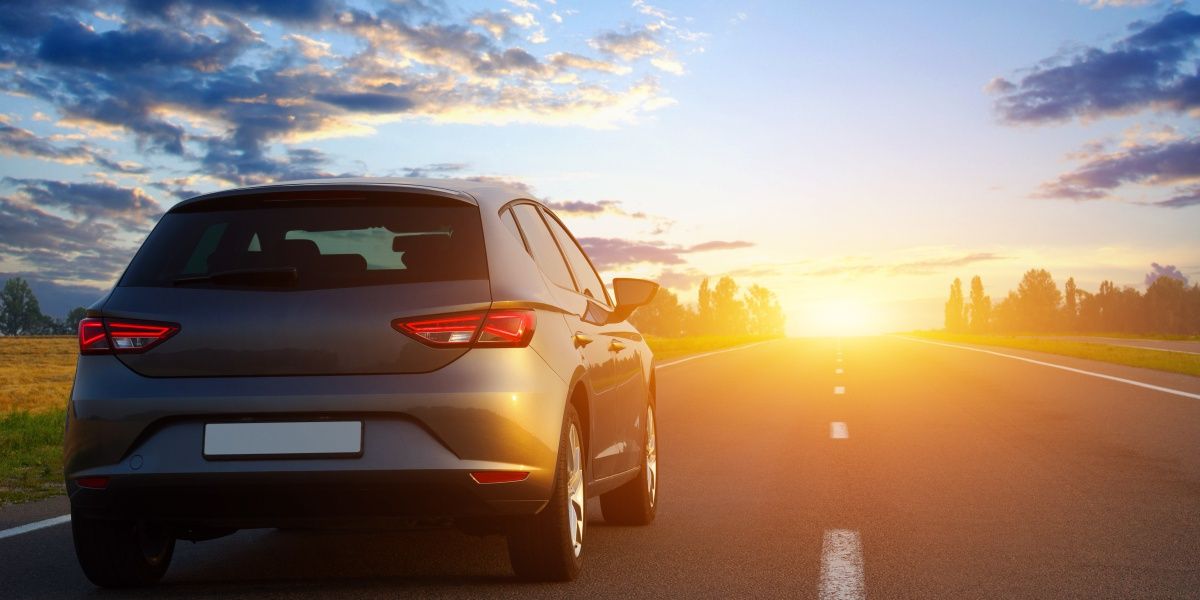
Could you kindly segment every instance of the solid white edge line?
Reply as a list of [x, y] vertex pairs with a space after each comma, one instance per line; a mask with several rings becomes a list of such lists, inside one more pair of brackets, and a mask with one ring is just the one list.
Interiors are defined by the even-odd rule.
[[764, 344], [779, 341], [779, 339], [773, 339], [754, 343], [732, 347], [691, 356], [667, 362], [662, 364], [656, 365], [655, 369], [659, 369], [684, 363], [693, 360], [723, 353], [747, 349]]
[[69, 522], [72, 517], [68, 514], [55, 517], [0, 531], [0, 539], [12, 537], [45, 528], [50, 527]]
[[859, 535], [857, 531], [841, 529], [825, 530], [823, 539], [819, 591], [819, 599], [824, 600], [859, 600], [866, 598], [863, 570], [863, 562]]
[[845, 422], [831, 422], [830, 427], [830, 435], [831, 439], [848, 439], [848, 428]]
[[1155, 385], [1105, 374], [1079, 369], [1057, 364], [1004, 353], [967, 346], [927, 340], [905, 336], [893, 336], [905, 340], [966, 350], [978, 352], [1012, 359], [1080, 374], [1108, 380], [1193, 399], [1200, 400], [1200, 394], [1193, 393]]

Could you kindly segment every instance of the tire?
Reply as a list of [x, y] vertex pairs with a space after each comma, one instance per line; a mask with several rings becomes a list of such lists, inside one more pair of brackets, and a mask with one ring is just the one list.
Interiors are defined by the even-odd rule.
[[586, 498], [582, 428], [580, 419], [574, 406], [568, 404], [561, 436], [553, 490], [550, 500], [540, 513], [515, 522], [506, 537], [511, 565], [517, 576], [529, 581], [572, 581], [580, 571], [586, 520], [585, 510]]
[[655, 519], [658, 502], [657, 440], [655, 404], [652, 402], [647, 405], [645, 435], [640, 472], [636, 478], [611, 491], [600, 496], [601, 505], [604, 518], [607, 523], [619, 525], [648, 525]]
[[143, 522], [120, 520], [102, 520], [72, 514], [72, 530], [76, 554], [81, 567], [88, 579], [100, 587], [130, 587], [151, 585], [160, 580], [168, 569], [175, 545], [175, 539], [171, 533], [161, 527]]

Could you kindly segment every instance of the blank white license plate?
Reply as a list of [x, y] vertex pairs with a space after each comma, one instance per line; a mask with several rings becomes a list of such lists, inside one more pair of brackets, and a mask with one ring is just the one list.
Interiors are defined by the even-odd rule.
[[334, 455], [356, 455], [362, 452], [362, 421], [320, 421], [312, 422], [210, 423], [205, 425], [203, 454], [208, 457]]

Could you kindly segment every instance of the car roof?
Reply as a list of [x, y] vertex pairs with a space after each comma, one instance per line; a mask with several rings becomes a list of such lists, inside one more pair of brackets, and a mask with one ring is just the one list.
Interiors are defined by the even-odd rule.
[[326, 189], [384, 191], [389, 190], [419, 192], [456, 199], [485, 208], [498, 209], [508, 202], [518, 199], [533, 199], [524, 186], [496, 179], [406, 178], [394, 177], [363, 177], [359, 178], [327, 178], [287, 181], [230, 189], [197, 196], [181, 201], [172, 207], [172, 211], [212, 200], [234, 196], [290, 191], [318, 191]]

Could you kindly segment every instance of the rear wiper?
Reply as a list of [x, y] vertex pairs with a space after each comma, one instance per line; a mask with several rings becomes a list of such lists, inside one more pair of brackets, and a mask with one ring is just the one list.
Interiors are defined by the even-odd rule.
[[173, 285], [184, 285], [203, 282], [221, 285], [235, 285], [288, 286], [295, 285], [298, 280], [298, 273], [296, 267], [277, 267], [275, 268], [261, 268], [237, 269], [215, 272], [211, 274], [180, 277], [173, 280]]

